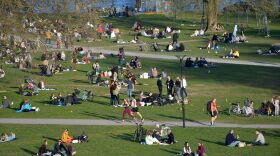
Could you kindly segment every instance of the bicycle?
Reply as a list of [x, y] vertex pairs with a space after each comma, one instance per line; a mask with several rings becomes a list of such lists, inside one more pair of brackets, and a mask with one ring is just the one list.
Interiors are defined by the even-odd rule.
[[240, 107], [240, 103], [238, 102], [236, 103], [231, 103], [231, 106], [229, 108], [229, 112], [228, 110], [229, 115], [234, 115], [232, 114], [239, 115], [243, 112], [242, 111]]
[[133, 140], [134, 142], [137, 141], [141, 142], [143, 137], [146, 135], [147, 129], [144, 128], [142, 124], [143, 123], [137, 123], [137, 125], [136, 123], [137, 127], [135, 131], [133, 136]]

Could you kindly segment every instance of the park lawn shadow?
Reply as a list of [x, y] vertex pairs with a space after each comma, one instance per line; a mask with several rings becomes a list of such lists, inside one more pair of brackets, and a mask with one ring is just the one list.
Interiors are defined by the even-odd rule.
[[132, 134], [125, 133], [127, 134], [116, 134], [118, 135], [114, 134], [110, 134], [109, 136], [114, 139], [121, 140], [123, 140], [133, 142], [133, 134], [131, 133]]
[[165, 152], [167, 152], [173, 155], [176, 155], [180, 153], [180, 152], [177, 151], [181, 151], [173, 148], [173, 149], [160, 148], [160, 150], [161, 150]]
[[214, 144], [222, 146], [225, 146], [225, 142], [217, 141], [212, 141], [204, 139], [199, 138], [197, 139], [205, 142]]
[[84, 84], [85, 83], [90, 85], [88, 81], [82, 80], [80, 80], [72, 79], [72, 82], [77, 83], [83, 83]]
[[[160, 116], [164, 117], [171, 118], [179, 120], [183, 120], [182, 119], [181, 117], [169, 116], [171, 115], [158, 114]], [[185, 118], [186, 121], [192, 122], [202, 125], [209, 125], [202, 122], [191, 119]]]
[[265, 131], [262, 132], [264, 136], [267, 136], [276, 137], [280, 138], [280, 131], [276, 130], [273, 130], [269, 132]]
[[46, 139], [51, 140], [56, 142], [60, 139], [57, 138], [54, 138], [46, 136], [42, 136], [43, 139]]
[[110, 115], [103, 115], [91, 112], [85, 111], [79, 114], [90, 116], [91, 116], [103, 119], [110, 120], [119, 120], [121, 119], [116, 116]]
[[21, 148], [21, 150], [28, 154], [32, 155], [36, 155], [37, 153], [32, 151], [25, 148]]

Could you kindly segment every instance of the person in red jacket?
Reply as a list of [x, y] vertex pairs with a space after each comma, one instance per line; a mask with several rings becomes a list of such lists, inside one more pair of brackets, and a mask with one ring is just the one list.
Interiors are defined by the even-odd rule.
[[97, 30], [99, 39], [101, 39], [103, 31], [101, 24], [98, 24], [98, 26]]
[[218, 109], [217, 111], [216, 99], [213, 99], [211, 103], [211, 113], [210, 111], [211, 119], [211, 125], [214, 125], [214, 121], [215, 121], [217, 117]]

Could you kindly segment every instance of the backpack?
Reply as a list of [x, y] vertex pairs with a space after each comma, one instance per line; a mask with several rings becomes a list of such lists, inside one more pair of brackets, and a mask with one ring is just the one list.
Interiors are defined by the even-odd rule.
[[212, 101], [208, 101], [207, 104], [206, 110], [209, 112], [211, 112], [211, 105]]

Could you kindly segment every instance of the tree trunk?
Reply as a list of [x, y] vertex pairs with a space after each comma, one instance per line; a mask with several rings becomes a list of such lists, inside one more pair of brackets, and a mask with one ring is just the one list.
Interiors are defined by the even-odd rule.
[[63, 12], [66, 13], [68, 12], [69, 2], [69, 0], [64, 0], [63, 3]]
[[141, 0], [136, 0], [135, 7], [135, 8], [139, 9], [137, 10], [138, 12], [141, 7]]
[[76, 13], [80, 13], [81, 8], [81, 4], [80, 0], [75, 0], [75, 9]]
[[206, 4], [207, 20], [207, 25], [205, 31], [214, 31], [217, 27], [217, 22], [218, 6], [218, 0], [204, 0], [205, 6]]

